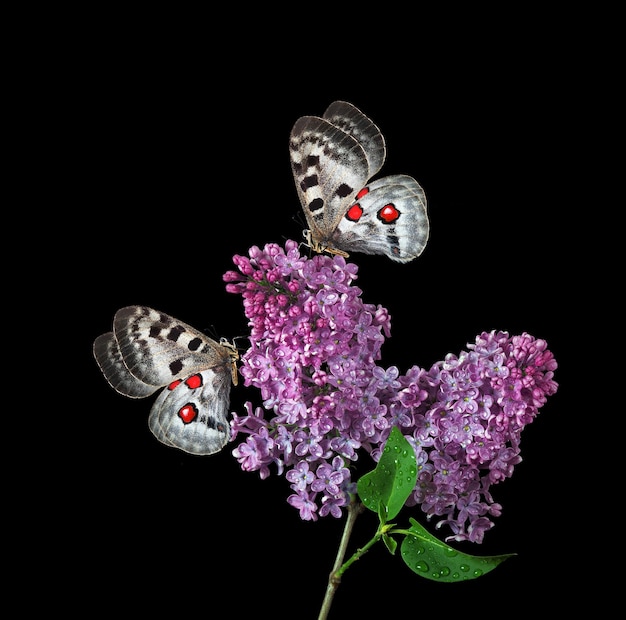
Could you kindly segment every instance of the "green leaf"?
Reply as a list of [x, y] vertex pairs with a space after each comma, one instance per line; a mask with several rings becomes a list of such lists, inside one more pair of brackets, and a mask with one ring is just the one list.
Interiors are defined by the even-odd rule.
[[410, 518], [411, 526], [409, 530], [412, 534], [407, 535], [401, 544], [401, 555], [404, 561], [411, 570], [422, 577], [441, 582], [456, 582], [475, 579], [489, 572], [509, 557], [517, 554], [511, 554], [484, 556], [476, 556], [462, 553], [452, 548], [432, 535], [414, 519]]
[[[365, 506], [369, 509], [380, 514], [382, 523], [394, 518], [398, 513], [414, 488], [417, 480], [417, 468], [414, 450], [398, 428], [394, 427], [391, 431], [376, 467], [373, 471], [361, 477], [357, 484], [358, 495]], [[383, 522], [382, 517], [386, 512], [386, 518]]]
[[387, 534], [385, 534], [387, 533], [383, 534], [382, 539], [389, 552], [393, 555], [395, 552], [397, 548], [397, 541]]

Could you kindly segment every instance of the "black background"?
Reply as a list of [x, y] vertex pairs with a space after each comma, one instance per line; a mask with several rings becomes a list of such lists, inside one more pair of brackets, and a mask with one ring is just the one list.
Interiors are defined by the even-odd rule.
[[[450, 352], [459, 353], [478, 333], [494, 329], [543, 337], [556, 357], [559, 388], [522, 436], [522, 461], [511, 478], [492, 490], [504, 510], [482, 545], [458, 544], [459, 550], [479, 554], [518, 553], [481, 580], [445, 585], [418, 578], [379, 544], [347, 572], [337, 594], [330, 618], [349, 612], [370, 619], [374, 608], [398, 615], [482, 613], [500, 605], [522, 612], [537, 609], [534, 591], [559, 606], [577, 574], [571, 559], [573, 520], [580, 509], [574, 454], [576, 377], [570, 319], [580, 296], [580, 252], [586, 223], [572, 217], [576, 204], [571, 185], [581, 180], [573, 164], [579, 140], [566, 113], [577, 95], [579, 59], [562, 53], [549, 34], [534, 30], [532, 54], [525, 36], [503, 31], [459, 42], [445, 35], [434, 44], [406, 34], [402, 50], [387, 44], [382, 52], [346, 39], [325, 57], [316, 56], [312, 39], [274, 44], [262, 36], [226, 45], [198, 33], [126, 31], [119, 25], [110, 32], [83, 31], [53, 64], [42, 59], [42, 75], [52, 74], [54, 87], [43, 89], [55, 112], [39, 120], [44, 136], [41, 156], [55, 163], [50, 188], [68, 204], [58, 248], [62, 259], [55, 278], [73, 362], [70, 384], [73, 398], [63, 406], [52, 460], [62, 465], [54, 475], [55, 506], [64, 526], [51, 532], [59, 557], [69, 558], [66, 586], [55, 594], [67, 603], [77, 588], [96, 609], [147, 611], [244, 617], [261, 611], [278, 618], [316, 618], [344, 523], [329, 517], [307, 523], [285, 502], [290, 490], [285, 478], [241, 472], [229, 446], [216, 456], [197, 458], [159, 444], [146, 426], [151, 402], [126, 400], [108, 387], [91, 356], [92, 339], [110, 328], [115, 310], [129, 304], [149, 304], [219, 338], [247, 334], [240, 297], [226, 293], [221, 275], [233, 268], [232, 256], [269, 242], [301, 239], [303, 220], [290, 169], [287, 144], [291, 126], [300, 115], [319, 114], [336, 98], [353, 102], [379, 126], [387, 141], [388, 156], [381, 174], [409, 173], [425, 188], [432, 234], [423, 256], [404, 266], [379, 257], [352, 254], [365, 301], [387, 307], [392, 317], [392, 337], [384, 344], [382, 366], [429, 366]], [[369, 512], [360, 517], [351, 540], [350, 553], [373, 536], [377, 521]], [[241, 385], [231, 391], [231, 408], [242, 414], [245, 400], [260, 404], [257, 393]], [[413, 516], [426, 523], [419, 511], [400, 514], [399, 524]], [[588, 594], [582, 579], [576, 596]]]

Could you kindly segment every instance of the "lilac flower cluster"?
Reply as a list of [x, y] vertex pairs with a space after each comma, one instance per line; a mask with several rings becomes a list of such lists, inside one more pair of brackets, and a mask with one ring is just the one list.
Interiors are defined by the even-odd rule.
[[394, 365], [386, 369], [375, 363], [381, 358], [381, 346], [390, 333], [390, 316], [384, 307], [363, 303], [360, 289], [353, 284], [358, 268], [340, 256], [301, 256], [297, 242], [287, 241], [284, 249], [276, 244], [250, 248], [249, 257], [234, 256], [239, 272], [229, 271], [224, 275], [228, 291], [243, 295], [245, 316], [249, 319], [251, 346], [242, 357], [241, 373], [246, 385], [260, 388], [264, 408], [246, 403], [247, 416], [233, 415], [233, 439], [241, 432], [247, 438], [232, 451], [244, 471], [258, 471], [263, 479], [270, 475], [273, 464], [278, 475], [285, 474], [293, 492], [286, 501], [298, 509], [302, 519], [313, 520], [329, 514], [338, 518], [356, 490], [351, 468], [363, 451], [377, 461], [391, 428], [397, 425], [416, 450], [419, 472], [417, 485], [406, 504], [419, 505], [429, 518], [436, 515], [453, 530], [453, 539], [481, 542], [485, 531], [493, 525], [488, 516], [497, 516], [502, 508], [491, 499], [490, 486], [510, 476], [519, 458], [520, 433], [558, 386], [552, 378], [556, 364], [545, 343], [526, 334], [510, 338], [506, 332], [482, 333], [460, 356], [449, 355], [426, 371], [415, 366], [402, 376]]
[[445, 540], [482, 542], [484, 533], [494, 525], [489, 516], [500, 516], [502, 506], [493, 501], [490, 491], [491, 486], [511, 476], [515, 465], [521, 461], [520, 450], [521, 431], [536, 417], [539, 409], [559, 387], [552, 377], [557, 364], [545, 341], [537, 339], [526, 333], [511, 337], [505, 332], [484, 332], [458, 356], [450, 354], [426, 371], [414, 366], [400, 380], [401, 386], [397, 398], [410, 412], [411, 423], [402, 429], [415, 449], [418, 463], [418, 482], [406, 505], [419, 505], [428, 517], [442, 516], [436, 527], [447, 524], [454, 533]]

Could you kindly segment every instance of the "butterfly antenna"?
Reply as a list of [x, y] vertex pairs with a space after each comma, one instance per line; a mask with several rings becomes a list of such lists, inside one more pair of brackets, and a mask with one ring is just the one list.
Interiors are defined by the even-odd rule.
[[251, 347], [251, 341], [249, 336], [241, 335], [243, 336], [237, 336], [233, 337], [232, 343], [238, 351], [243, 350], [244, 347], [240, 347], [237, 343], [238, 340], [247, 340], [250, 344]]
[[219, 341], [220, 337], [216, 329], [214, 324], [212, 324], [208, 327], [203, 329], [203, 332], [214, 340]]
[[296, 222], [299, 228], [303, 230], [308, 228], [308, 224], [307, 222], [303, 217], [302, 211], [300, 210], [295, 213], [291, 216], [292, 221]]

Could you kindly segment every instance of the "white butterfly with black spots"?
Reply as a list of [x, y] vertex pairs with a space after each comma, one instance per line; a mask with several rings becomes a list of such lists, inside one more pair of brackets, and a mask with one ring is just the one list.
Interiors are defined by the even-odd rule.
[[347, 257], [352, 251], [368, 254], [382, 254], [397, 262], [406, 263], [418, 257], [426, 246], [429, 230], [425, 193], [415, 179], [406, 175], [392, 175], [368, 182], [382, 167], [386, 154], [385, 140], [377, 126], [352, 104], [342, 101], [334, 101], [322, 116], [303, 116], [296, 121], [290, 134], [290, 158], [297, 189], [309, 229], [303, 232], [307, 243], [316, 252], [327, 252]]
[[228, 443], [231, 434], [228, 416], [231, 384], [237, 385], [237, 371], [236, 362], [239, 356], [235, 346], [223, 339], [219, 343], [188, 325], [164, 313], [145, 306], [132, 305], [118, 310], [114, 315], [113, 330], [96, 338], [93, 345], [93, 354], [107, 381], [118, 393], [131, 398], [145, 398], [164, 388], [152, 406], [149, 418], [149, 428], [158, 440], [165, 444], [195, 455], [209, 455], [218, 452]]

